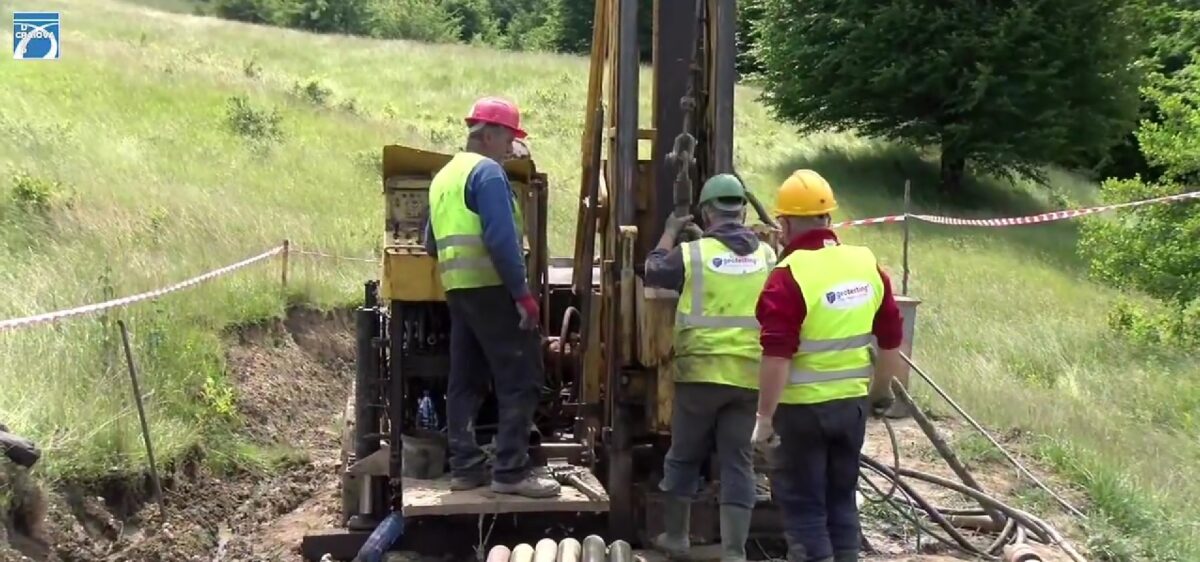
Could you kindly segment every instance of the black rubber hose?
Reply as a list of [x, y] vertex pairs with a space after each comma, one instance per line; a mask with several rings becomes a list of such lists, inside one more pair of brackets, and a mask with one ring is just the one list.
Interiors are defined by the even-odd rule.
[[975, 554], [983, 554], [980, 550], [969, 541], [956, 529], [930, 504], [910, 486], [899, 478], [897, 473], [869, 456], [863, 455], [860, 462], [895, 482], [908, 496], [940, 526], [963, 548]]
[[914, 478], [950, 489], [961, 494], [969, 496], [984, 505], [998, 510], [1015, 519], [1026, 528], [1033, 532], [1041, 539], [1048, 543], [1054, 542], [1051, 534], [1036, 519], [1029, 516], [1026, 512], [1012, 507], [987, 494], [944, 478], [934, 475], [902, 467], [898, 474], [908, 478]]
[[[910, 506], [914, 505], [926, 513], [949, 537], [938, 534], [919, 522], [915, 515], [899, 507], [894, 500], [888, 502], [903, 516], [923, 531], [941, 542], [972, 555], [980, 555], [981, 551], [970, 542], [954, 527], [932, 506], [920, 496], [911, 487], [895, 478], [893, 473], [884, 472], [885, 467], [873, 459], [863, 456], [863, 463], [869, 469], [894, 482], [904, 496], [908, 498]], [[871, 486], [876, 486], [873, 482], [868, 481]]]

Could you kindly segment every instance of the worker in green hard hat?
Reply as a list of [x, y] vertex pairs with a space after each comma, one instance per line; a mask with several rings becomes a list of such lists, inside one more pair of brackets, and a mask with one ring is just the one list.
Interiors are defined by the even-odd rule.
[[758, 397], [758, 371], [761, 354], [755, 310], [758, 296], [777, 259], [774, 250], [744, 225], [748, 201], [744, 185], [732, 174], [719, 174], [705, 182], [697, 203], [704, 234], [697, 240], [676, 244], [680, 233], [692, 222], [692, 216], [668, 216], [662, 238], [646, 259], [644, 284], [679, 291], [674, 337], [673, 373], [675, 386], [671, 427], [672, 442], [664, 462], [664, 477], [658, 486], [665, 494], [663, 532], [654, 539], [654, 547], [673, 556], [685, 556], [689, 548], [690, 503], [698, 491], [701, 466], [709, 459], [714, 443], [720, 463], [720, 526], [723, 562], [744, 561], [751, 515], [757, 497], [751, 443]]

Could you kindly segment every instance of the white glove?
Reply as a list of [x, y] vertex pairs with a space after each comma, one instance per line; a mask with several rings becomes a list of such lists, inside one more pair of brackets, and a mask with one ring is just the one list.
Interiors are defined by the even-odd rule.
[[756, 421], [751, 439], [753, 444], [757, 446], [768, 444], [775, 435], [772, 424], [772, 418], [756, 415]]

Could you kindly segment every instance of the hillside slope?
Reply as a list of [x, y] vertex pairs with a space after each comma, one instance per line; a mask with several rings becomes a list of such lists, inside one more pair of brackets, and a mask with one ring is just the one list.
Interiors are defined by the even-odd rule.
[[[518, 99], [531, 132], [534, 157], [554, 185], [553, 249], [561, 255], [571, 248], [587, 61], [561, 55], [500, 53], [463, 46], [437, 46], [307, 34], [149, 10], [135, 5], [99, 0], [46, 1], [38, 9], [63, 11], [63, 60], [51, 63], [0, 62], [0, 169], [1, 315], [14, 318], [151, 289], [257, 254], [287, 238], [300, 247], [367, 257], [377, 248], [380, 207], [376, 166], [381, 145], [396, 142], [452, 151], [461, 141], [460, 116], [476, 96], [490, 92]], [[1199, 507], [1200, 483], [1187, 475], [1199, 462], [1200, 368], [1181, 350], [1141, 350], [1109, 335], [1104, 314], [1115, 293], [1088, 281], [1073, 251], [1074, 227], [1068, 224], [989, 230], [913, 224], [911, 294], [921, 299], [914, 358], [990, 427], [1020, 431], [1030, 450], [1087, 489], [1098, 515], [1095, 548], [1118, 559], [1200, 559]], [[134, 411], [129, 404], [122, 357], [110, 323], [123, 317], [134, 333], [159, 457], [176, 458], [198, 445], [237, 461], [245, 451], [233, 440], [204, 438], [238, 432], [218, 330], [235, 323], [282, 314], [286, 303], [304, 301], [327, 307], [352, 302], [373, 266], [295, 258], [288, 291], [280, 290], [277, 262], [259, 265], [194, 290], [108, 315], [5, 334], [0, 349], [0, 420], [38, 440], [51, 454], [42, 469], [49, 478], [90, 477], [145, 465]], [[911, 177], [917, 191], [933, 184], [933, 168], [913, 152], [841, 135], [800, 136], [772, 121], [749, 89], [739, 89], [737, 166], [768, 203], [777, 180], [795, 167], [812, 166], [828, 176], [843, 198], [839, 218], [899, 213], [902, 182]], [[1087, 183], [1056, 172], [1054, 192], [979, 184], [990, 216], [1090, 201]], [[900, 229], [894, 225], [845, 229], [845, 239], [873, 246], [900, 283]], [[939, 210], [933, 201], [917, 200], [920, 212]], [[922, 384], [919, 396], [933, 403]]]

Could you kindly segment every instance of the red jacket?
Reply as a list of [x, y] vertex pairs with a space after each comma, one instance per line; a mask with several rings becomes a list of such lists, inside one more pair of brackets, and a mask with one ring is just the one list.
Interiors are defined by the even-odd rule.
[[[757, 303], [756, 316], [761, 326], [760, 341], [764, 356], [778, 357], [790, 359], [798, 352], [800, 330], [807, 313], [805, 301], [798, 285], [789, 269], [779, 268], [771, 272]], [[900, 346], [903, 336], [902, 317], [894, 296], [889, 277], [880, 269], [884, 290], [882, 302], [874, 317], [873, 332], [881, 349], [890, 350]], [[779, 257], [780, 261], [794, 251], [808, 251], [820, 249], [828, 243], [840, 243], [831, 229], [817, 229], [801, 235], [792, 240]]]

